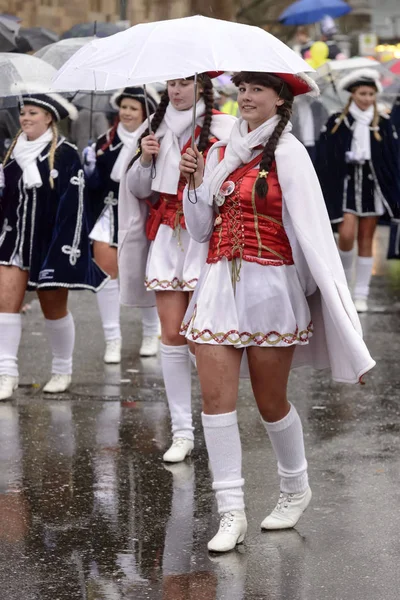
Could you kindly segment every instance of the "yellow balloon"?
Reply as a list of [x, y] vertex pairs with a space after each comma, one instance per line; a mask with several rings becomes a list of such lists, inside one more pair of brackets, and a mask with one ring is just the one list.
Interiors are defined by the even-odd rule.
[[317, 41], [311, 46], [310, 51], [311, 58], [308, 58], [307, 61], [314, 69], [318, 69], [320, 67], [326, 62], [327, 62], [329, 53], [329, 49], [326, 43], [321, 41]]

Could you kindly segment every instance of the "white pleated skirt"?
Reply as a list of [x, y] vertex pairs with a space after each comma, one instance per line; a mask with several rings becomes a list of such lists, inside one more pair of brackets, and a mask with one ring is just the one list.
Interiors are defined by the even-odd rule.
[[90, 233], [89, 238], [93, 241], [103, 242], [111, 245], [112, 237], [112, 233], [111, 218], [112, 208], [109, 206], [98, 219]]
[[190, 292], [195, 289], [202, 269], [206, 261], [208, 250], [208, 243], [201, 244], [193, 240], [185, 229], [174, 230], [168, 226], [161, 224], [155, 238], [150, 247], [147, 261], [145, 287], [150, 291], [181, 291]]
[[[277, 266], [263, 265], [253, 262], [242, 261], [239, 278], [235, 286], [232, 282], [232, 262], [224, 258], [219, 262], [205, 265], [203, 269], [196, 289], [183, 321], [181, 332], [189, 340], [200, 344], [231, 345], [238, 348], [245, 348], [250, 346], [267, 347], [286, 347], [296, 344], [303, 345], [308, 344], [313, 328], [309, 307], [295, 266]], [[236, 269], [240, 261], [236, 260]]]

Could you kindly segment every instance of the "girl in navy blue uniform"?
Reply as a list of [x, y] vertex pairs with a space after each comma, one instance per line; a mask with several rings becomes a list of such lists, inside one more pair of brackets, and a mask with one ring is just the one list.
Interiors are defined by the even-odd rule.
[[[392, 222], [390, 232], [390, 238], [388, 252], [388, 259], [400, 259], [400, 222]], [[397, 137], [397, 141], [399, 148], [399, 173], [400, 171], [400, 102], [400, 94], [396, 99], [391, 112], [391, 121], [394, 132]]]
[[358, 253], [353, 298], [358, 312], [365, 312], [368, 308], [367, 301], [373, 265], [372, 244], [378, 218], [385, 213], [393, 219], [399, 219], [400, 178], [398, 166], [398, 145], [395, 132], [387, 114], [380, 114], [376, 102], [377, 93], [381, 91], [378, 73], [373, 69], [363, 69], [355, 71], [341, 80], [339, 86], [350, 93], [350, 98], [342, 113], [333, 115], [328, 121], [320, 139], [318, 153], [318, 172], [331, 222], [338, 224], [339, 238], [339, 251], [349, 286], [352, 282], [354, 251], [354, 243], [357, 235]]
[[9, 398], [18, 385], [18, 351], [21, 334], [21, 307], [26, 289], [37, 291], [45, 321], [53, 356], [51, 379], [44, 388], [44, 392], [57, 393], [65, 391], [70, 386], [75, 333], [73, 317], [67, 309], [68, 289], [82, 289], [99, 290], [106, 280], [106, 276], [92, 260], [84, 205], [84, 176], [77, 150], [58, 134], [57, 122], [68, 116], [73, 118], [77, 115], [74, 107], [59, 95], [40, 94], [22, 95], [20, 119], [21, 128], [4, 159], [0, 221], [0, 399]]
[[[89, 196], [90, 217], [92, 228], [90, 235], [93, 245], [94, 256], [99, 265], [112, 277], [107, 284], [97, 295], [98, 304], [103, 326], [106, 344], [104, 359], [105, 363], [119, 363], [121, 359], [121, 344], [120, 311], [117, 256], [118, 238], [118, 199], [120, 182], [126, 160], [129, 156], [137, 139], [134, 133], [146, 118], [144, 89], [140, 87], [130, 87], [117, 91], [110, 101], [114, 109], [118, 110], [118, 117], [113, 127], [100, 137], [95, 145], [84, 149], [84, 166]], [[156, 307], [142, 308], [143, 339], [140, 351], [140, 356], [152, 356], [158, 352], [158, 338], [159, 322]], [[156, 108], [156, 101], [148, 94], [149, 109], [152, 114]]]

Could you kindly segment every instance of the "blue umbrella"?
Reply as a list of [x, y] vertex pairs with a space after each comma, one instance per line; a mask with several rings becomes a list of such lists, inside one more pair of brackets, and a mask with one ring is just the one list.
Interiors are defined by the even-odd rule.
[[279, 21], [286, 25], [302, 25], [315, 23], [319, 21], [325, 16], [327, 15], [333, 18], [337, 18], [346, 14], [352, 10], [351, 7], [342, 0], [298, 0], [291, 5], [279, 16]]

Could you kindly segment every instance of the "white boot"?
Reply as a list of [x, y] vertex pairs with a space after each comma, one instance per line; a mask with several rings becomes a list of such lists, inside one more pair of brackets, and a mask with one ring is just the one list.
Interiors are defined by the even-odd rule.
[[56, 373], [57, 374], [52, 374], [51, 378], [48, 382], [43, 388], [43, 392], [55, 394], [65, 392], [69, 388], [72, 379], [71, 375], [64, 374], [60, 374]]
[[236, 545], [243, 542], [247, 531], [247, 519], [244, 511], [235, 511], [237, 510], [221, 514], [221, 516], [219, 529], [217, 533], [208, 543], [208, 550], [214, 552], [226, 552], [234, 549]]
[[312, 493], [309, 487], [303, 493], [293, 493], [281, 492], [278, 502], [276, 506], [269, 516], [267, 516], [261, 524], [262, 529], [270, 530], [287, 529], [292, 528], [296, 525], [300, 518], [307, 508], [312, 498]]
[[183, 461], [186, 457], [191, 455], [194, 445], [193, 441], [185, 438], [174, 438], [171, 446], [168, 450], [163, 456], [163, 461], [171, 463], [177, 463]]
[[104, 357], [104, 362], [107, 364], [119, 364], [121, 361], [121, 350], [122, 342], [121, 338], [117, 338], [110, 340], [106, 340], [106, 347]]
[[157, 355], [159, 348], [159, 339], [158, 335], [154, 335], [150, 336], [143, 336], [142, 342], [139, 353], [141, 357], [149, 357]]
[[5, 375], [0, 375], [0, 400], [4, 400], [10, 398], [15, 390], [17, 389], [18, 385], [18, 377], [13, 376], [3, 374]]
[[358, 313], [364, 313], [368, 311], [368, 305], [367, 298], [365, 297], [355, 297], [354, 300], [354, 304], [356, 309]]

